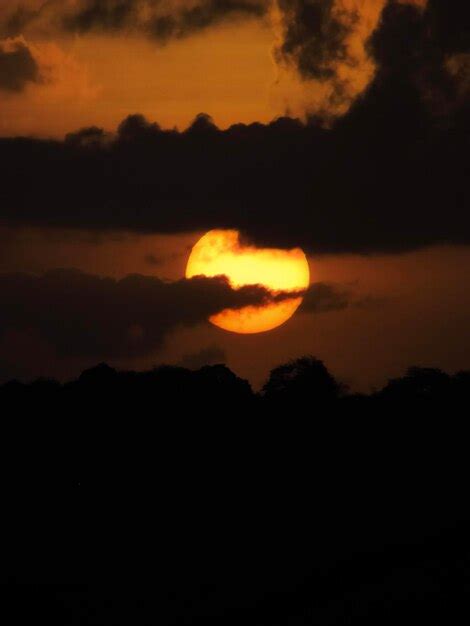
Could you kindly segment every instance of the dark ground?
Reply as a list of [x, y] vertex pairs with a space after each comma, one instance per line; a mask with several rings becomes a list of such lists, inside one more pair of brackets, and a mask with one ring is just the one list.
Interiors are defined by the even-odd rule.
[[452, 377], [435, 370], [414, 370], [373, 397], [348, 396], [317, 360], [307, 358], [274, 371], [262, 397], [253, 395], [248, 385], [220, 366], [192, 372], [170, 368], [144, 374], [118, 373], [104, 366], [84, 373], [79, 381], [63, 386], [45, 381], [28, 386], [11, 384], [0, 389], [2, 412], [2, 510], [1, 607], [6, 623], [91, 624], [270, 624], [333, 624], [462, 623], [469, 620], [470, 514], [468, 499], [468, 405], [465, 374]]

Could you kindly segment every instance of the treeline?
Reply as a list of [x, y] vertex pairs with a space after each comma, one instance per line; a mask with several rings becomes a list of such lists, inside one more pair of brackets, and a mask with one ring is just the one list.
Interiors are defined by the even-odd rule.
[[163, 365], [145, 372], [119, 371], [103, 363], [84, 371], [78, 379], [63, 384], [51, 379], [38, 379], [30, 383], [23, 383], [13, 380], [0, 386], [0, 401], [28, 401], [75, 402], [104, 401], [108, 406], [131, 402], [137, 408], [153, 401], [160, 414], [184, 405], [203, 406], [209, 411], [216, 410], [222, 414], [236, 408], [256, 409], [261, 412], [265, 409], [273, 410], [300, 405], [313, 410], [317, 407], [372, 408], [392, 407], [398, 404], [424, 406], [468, 404], [470, 397], [470, 371], [464, 371], [451, 375], [437, 368], [410, 367], [404, 376], [391, 380], [380, 390], [365, 394], [351, 393], [347, 386], [335, 379], [321, 360], [311, 356], [304, 356], [274, 368], [260, 392], [254, 393], [249, 382], [236, 376], [225, 364], [209, 365], [196, 370], [175, 366]]

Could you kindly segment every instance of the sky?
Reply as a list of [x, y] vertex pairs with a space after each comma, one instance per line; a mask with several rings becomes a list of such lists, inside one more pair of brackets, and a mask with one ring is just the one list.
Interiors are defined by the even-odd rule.
[[[469, 312], [470, 236], [468, 177], [468, 138], [470, 74], [469, 7], [465, 0], [155, 0], [3, 0], [0, 9], [0, 157], [3, 173], [0, 196], [0, 380], [49, 376], [66, 379], [103, 360], [118, 367], [142, 369], [164, 362], [194, 367], [223, 361], [258, 389], [272, 367], [306, 353], [322, 359], [333, 374], [356, 390], [369, 391], [413, 365], [436, 366], [451, 372], [470, 368]], [[206, 320], [224, 308], [263, 304], [273, 296], [258, 286], [234, 292], [223, 279], [185, 280], [185, 268], [192, 246], [210, 229], [236, 229], [250, 246], [281, 249], [303, 248], [309, 262], [311, 285], [299, 310], [288, 322], [270, 332], [248, 335], [226, 332]]]

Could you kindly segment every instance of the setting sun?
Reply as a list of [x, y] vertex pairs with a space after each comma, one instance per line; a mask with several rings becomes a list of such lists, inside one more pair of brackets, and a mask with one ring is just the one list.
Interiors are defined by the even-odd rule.
[[[234, 230], [212, 230], [207, 233], [194, 245], [187, 264], [186, 273], [187, 278], [199, 275], [210, 277], [225, 275], [234, 289], [247, 285], [258, 284], [275, 294], [283, 292], [298, 292], [307, 289], [309, 285], [309, 266], [304, 253], [301, 249], [284, 250], [267, 248], [265, 249], [241, 245], [238, 232]], [[239, 310], [227, 309], [211, 317], [210, 322], [226, 330], [239, 333], [257, 333], [271, 330], [282, 324], [292, 316], [302, 302], [302, 298], [297, 296], [280, 302], [258, 307], [245, 307]]]

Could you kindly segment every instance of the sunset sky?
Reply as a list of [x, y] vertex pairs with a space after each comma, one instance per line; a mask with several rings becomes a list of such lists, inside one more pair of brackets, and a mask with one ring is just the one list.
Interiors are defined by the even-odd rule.
[[[258, 388], [273, 366], [304, 354], [313, 354], [352, 389], [368, 391], [413, 365], [437, 366], [451, 372], [470, 368], [470, 247], [468, 130], [470, 117], [470, 49], [469, 2], [463, 0], [126, 0], [3, 0], [0, 6], [0, 274], [0, 381], [48, 376], [67, 380], [84, 368], [105, 361], [118, 367], [141, 369], [164, 363], [196, 366], [223, 362]], [[220, 278], [186, 280], [186, 266], [192, 247], [212, 229], [238, 230], [245, 250], [268, 249], [270, 258], [296, 258], [302, 249], [310, 265], [310, 286], [299, 309], [287, 322], [268, 332], [245, 334], [227, 332], [207, 320], [225, 309], [262, 306], [273, 294], [264, 292], [259, 263], [253, 261], [253, 289], [234, 290]]]

